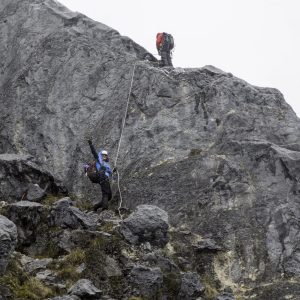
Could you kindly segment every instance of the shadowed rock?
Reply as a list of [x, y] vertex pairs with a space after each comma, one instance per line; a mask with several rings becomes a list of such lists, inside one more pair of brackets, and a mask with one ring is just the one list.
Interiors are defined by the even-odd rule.
[[15, 225], [15, 224], [5, 217], [1, 215], [0, 216], [0, 275], [3, 275], [6, 269], [6, 267], [9, 261], [11, 253], [13, 252], [17, 242], [17, 229]]

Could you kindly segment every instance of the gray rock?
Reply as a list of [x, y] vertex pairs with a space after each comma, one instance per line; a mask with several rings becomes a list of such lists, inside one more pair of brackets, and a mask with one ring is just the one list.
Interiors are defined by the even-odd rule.
[[34, 161], [33, 157], [29, 155], [15, 154], [0, 154], [0, 199], [10, 203], [27, 199], [31, 201], [38, 201], [44, 197], [46, 191], [55, 193], [66, 190], [60, 185], [59, 181], [55, 181], [52, 175], [37, 164]]
[[38, 271], [46, 269], [47, 267], [53, 260], [52, 258], [46, 258], [42, 259], [32, 259], [31, 261], [27, 261], [29, 262], [23, 264], [24, 270], [29, 273], [34, 273]]
[[65, 296], [60, 296], [52, 298], [48, 298], [48, 300], [80, 300], [80, 298], [76, 296], [72, 295], [63, 295]]
[[203, 285], [200, 281], [199, 275], [196, 273], [191, 272], [187, 272], [182, 275], [182, 279], [181, 286], [179, 294], [180, 299], [196, 299], [202, 295], [205, 289]]
[[35, 201], [37, 202], [43, 199], [46, 195], [46, 194], [45, 190], [41, 189], [39, 185], [37, 184], [30, 184], [28, 188], [28, 190], [27, 194], [26, 199], [30, 201]]
[[97, 299], [101, 296], [102, 292], [102, 291], [98, 289], [94, 286], [90, 280], [86, 279], [80, 279], [68, 290], [68, 294], [74, 295], [79, 297], [83, 299]]
[[12, 221], [16, 224], [18, 232], [18, 243], [24, 245], [29, 245], [36, 240], [37, 232], [39, 228], [41, 223], [46, 219], [46, 211], [43, 205], [39, 203], [28, 201], [19, 201], [8, 206], [7, 215], [11, 221]]
[[49, 222], [50, 226], [58, 226], [62, 228], [79, 229], [77, 228], [94, 229], [97, 223], [96, 223], [94, 219], [87, 214], [81, 211], [77, 208], [73, 206], [71, 199], [67, 197], [59, 200], [53, 205], [51, 210], [49, 218]]
[[157, 297], [159, 289], [162, 287], [163, 279], [163, 275], [160, 269], [158, 268], [151, 268], [144, 266], [140, 265], [136, 265], [132, 270], [130, 274], [130, 281], [139, 294], [140, 295], [154, 299]]
[[14, 223], [12, 222], [4, 216], [0, 215], [0, 275], [3, 275], [5, 271], [10, 258], [11, 253], [14, 251], [17, 241], [17, 229]]
[[110, 237], [111, 235], [107, 233], [100, 231], [95, 231], [79, 229], [72, 230], [68, 229], [69, 230], [66, 229], [61, 232], [58, 236], [55, 242], [62, 249], [69, 252], [73, 249], [77, 247], [79, 247], [83, 248], [92, 240], [96, 238]]
[[168, 214], [164, 211], [156, 206], [146, 205], [139, 205], [136, 211], [132, 213], [129, 217], [124, 220], [121, 224], [120, 230], [126, 240], [133, 244], [137, 244], [141, 243], [148, 242], [155, 245], [164, 246], [168, 241]]

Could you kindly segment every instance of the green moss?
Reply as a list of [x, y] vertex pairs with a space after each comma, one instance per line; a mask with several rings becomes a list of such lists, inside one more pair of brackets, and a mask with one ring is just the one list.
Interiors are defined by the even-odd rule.
[[82, 211], [91, 211], [93, 208], [93, 204], [89, 201], [85, 199], [77, 199], [75, 202], [75, 206], [81, 210]]
[[3, 294], [3, 291], [9, 289], [9, 292], [14, 300], [24, 300], [22, 299], [34, 300], [43, 299], [54, 296], [54, 292], [50, 288], [46, 286], [39, 280], [33, 277], [27, 275], [22, 269], [18, 260], [16, 259], [11, 260], [7, 268], [5, 275], [0, 278], [0, 294]]
[[124, 294], [124, 290], [127, 286], [127, 284], [124, 278], [124, 277], [119, 276], [109, 277], [109, 283], [110, 289], [113, 293], [114, 297], [121, 299]]
[[215, 280], [210, 275], [206, 274], [202, 277], [202, 281], [205, 287], [205, 293], [204, 291], [205, 297], [205, 299], [210, 300], [215, 299], [219, 293], [217, 289], [217, 284]]
[[53, 195], [48, 195], [41, 201], [41, 205], [42, 204], [46, 206], [51, 206], [62, 197]]
[[77, 271], [77, 268], [80, 264], [85, 263], [86, 257], [84, 250], [80, 248], [76, 248], [71, 251], [63, 260], [58, 262], [54, 262], [50, 264], [49, 268], [56, 271], [57, 275], [57, 277], [63, 280], [64, 280], [70, 285], [79, 279], [80, 279], [80, 275]]
[[65, 262], [68, 264], [73, 265], [79, 265], [85, 262], [85, 252], [84, 250], [80, 248], [75, 248], [77, 249], [73, 249], [65, 258]]
[[179, 293], [181, 285], [181, 281], [180, 274], [176, 273], [166, 273], [168, 274], [164, 274], [164, 291], [170, 298], [171, 299], [176, 299]]
[[30, 299], [34, 300], [45, 299], [53, 296], [53, 293], [51, 289], [47, 287], [39, 280], [35, 278], [30, 278], [26, 281], [16, 290], [15, 295], [17, 299]]

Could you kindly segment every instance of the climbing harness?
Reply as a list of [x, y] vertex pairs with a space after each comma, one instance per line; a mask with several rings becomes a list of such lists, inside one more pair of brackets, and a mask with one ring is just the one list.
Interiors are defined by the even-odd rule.
[[[131, 93], [132, 89], [134, 76], [137, 63], [137, 60], [134, 64], [132, 74], [131, 80], [127, 101], [125, 112], [122, 124], [120, 137], [117, 150], [116, 156], [114, 164], [114, 168], [116, 168], [119, 154], [121, 144], [123, 135], [123, 133], [126, 121]], [[123, 219], [123, 217], [121, 213], [121, 209], [123, 201], [122, 195], [120, 187], [120, 178], [118, 170], [116, 170], [117, 176], [117, 185], [119, 193], [120, 199], [119, 207], [118, 208], [118, 212], [121, 219]]]

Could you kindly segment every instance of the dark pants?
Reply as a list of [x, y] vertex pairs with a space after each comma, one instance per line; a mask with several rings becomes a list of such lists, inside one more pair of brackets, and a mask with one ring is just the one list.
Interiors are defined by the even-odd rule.
[[109, 180], [105, 175], [101, 174], [100, 177], [100, 181], [99, 183], [101, 187], [102, 195], [102, 200], [94, 205], [93, 210], [96, 211], [98, 210], [96, 209], [102, 208], [103, 210], [108, 209], [108, 201], [110, 201], [112, 197], [112, 194], [110, 185]]
[[164, 50], [161, 50], [161, 54], [160, 52], [161, 58], [161, 65], [162, 67], [167, 66], [173, 67], [173, 64], [172, 63], [170, 50], [166, 50], [168, 49]]

